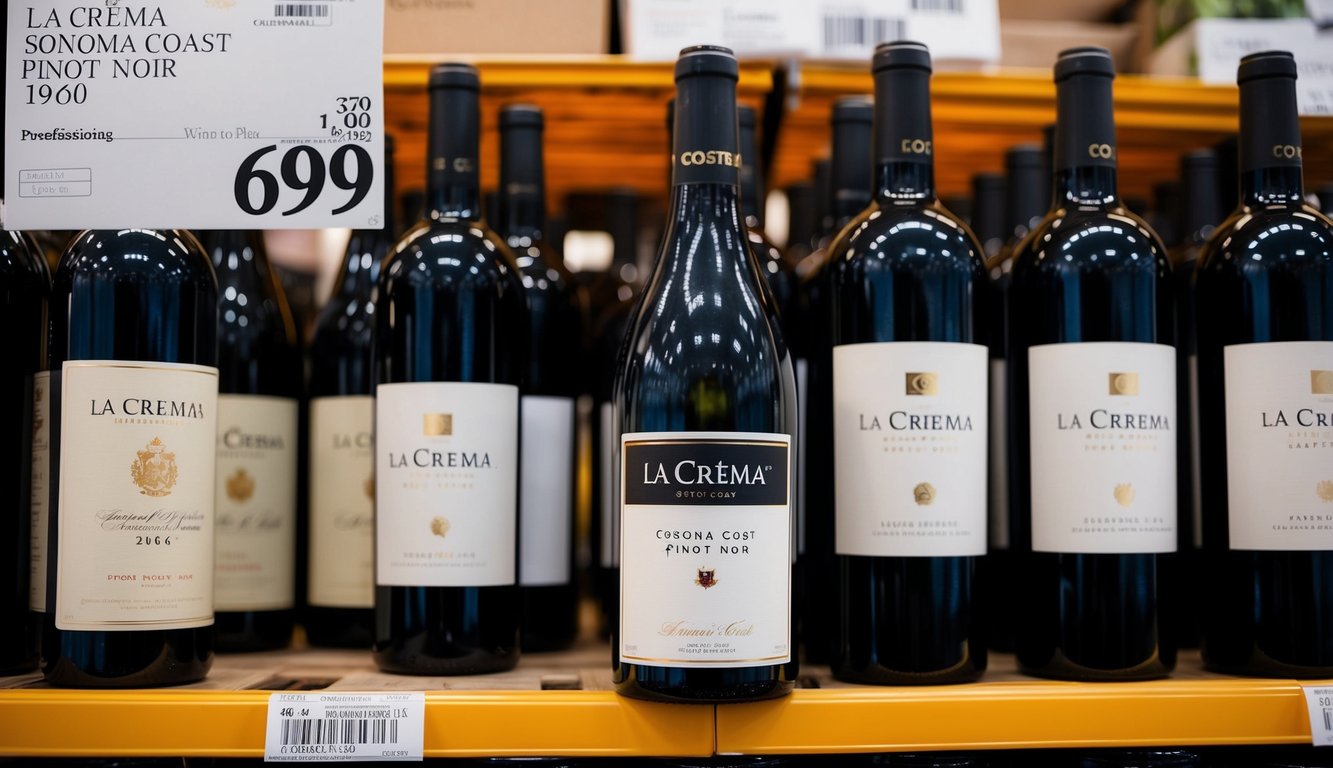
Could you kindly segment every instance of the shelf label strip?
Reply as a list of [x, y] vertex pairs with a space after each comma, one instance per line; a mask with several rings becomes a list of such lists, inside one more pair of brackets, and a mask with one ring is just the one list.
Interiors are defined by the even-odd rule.
[[1313, 746], [1333, 746], [1333, 686], [1302, 686], [1306, 699], [1310, 721], [1312, 740]]
[[424, 751], [424, 693], [339, 692], [273, 693], [268, 702], [265, 748], [265, 762], [392, 761], [422, 761]]

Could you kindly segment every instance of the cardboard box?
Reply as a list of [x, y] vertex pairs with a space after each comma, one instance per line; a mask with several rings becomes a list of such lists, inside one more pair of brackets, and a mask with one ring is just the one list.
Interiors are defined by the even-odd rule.
[[1333, 30], [1320, 30], [1311, 19], [1239, 19], [1205, 18], [1192, 21], [1155, 50], [1145, 62], [1145, 71], [1150, 74], [1199, 77], [1203, 82], [1211, 84], [1234, 84], [1239, 60], [1249, 53], [1266, 50], [1287, 50], [1294, 54], [1298, 66], [1297, 95], [1301, 113], [1307, 115], [1333, 115]]
[[1072, 21], [1005, 20], [1001, 24], [1002, 57], [1001, 64], [1007, 67], [1037, 67], [1049, 70], [1054, 64], [1060, 52], [1070, 47], [1090, 45], [1103, 47], [1109, 49], [1118, 72], [1135, 72], [1135, 45], [1140, 31], [1137, 23], [1120, 24]]
[[399, 0], [385, 0], [384, 49], [385, 54], [600, 54], [609, 51], [609, 0]]
[[754, 58], [801, 58], [869, 62], [877, 43], [907, 38], [928, 44], [935, 62], [974, 65], [998, 63], [1000, 56], [999, 23], [997, 0], [622, 0], [623, 38], [627, 55], [646, 60], [671, 60], [683, 46], [700, 43], [714, 43], [730, 47], [740, 56]]
[[1050, 0], [999, 0], [999, 13], [1002, 24], [1015, 20], [1104, 22], [1109, 21], [1119, 8], [1124, 5], [1124, 0], [1062, 0], [1062, 2], [1050, 2]]

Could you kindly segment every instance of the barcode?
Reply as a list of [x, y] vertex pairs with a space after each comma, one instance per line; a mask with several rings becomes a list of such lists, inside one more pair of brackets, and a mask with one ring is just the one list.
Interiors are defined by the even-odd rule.
[[964, 14], [964, 4], [963, 0], [911, 0], [910, 6], [912, 10], [918, 12], [922, 11], [934, 13]]
[[883, 42], [903, 39], [906, 35], [906, 25], [904, 20], [896, 18], [853, 16], [823, 16], [823, 40], [825, 49], [847, 46], [871, 47]]
[[326, 5], [310, 3], [277, 3], [274, 9], [274, 17], [279, 18], [321, 18], [328, 17], [331, 9]]
[[283, 719], [281, 730], [281, 745], [396, 744], [398, 740], [398, 721], [387, 719], [352, 719], [346, 720], [324, 719]]
[[1323, 718], [1325, 731], [1326, 733], [1333, 732], [1333, 710], [1325, 708], [1323, 711]]

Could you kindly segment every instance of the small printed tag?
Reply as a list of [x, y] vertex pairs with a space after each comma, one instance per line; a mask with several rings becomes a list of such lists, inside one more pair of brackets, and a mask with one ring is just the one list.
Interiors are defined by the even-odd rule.
[[424, 693], [313, 692], [309, 693], [273, 693], [269, 698], [265, 743], [265, 762], [388, 761], [422, 761], [424, 748]]
[[1306, 697], [1311, 726], [1312, 742], [1314, 746], [1333, 746], [1333, 686], [1303, 686], [1303, 691]]

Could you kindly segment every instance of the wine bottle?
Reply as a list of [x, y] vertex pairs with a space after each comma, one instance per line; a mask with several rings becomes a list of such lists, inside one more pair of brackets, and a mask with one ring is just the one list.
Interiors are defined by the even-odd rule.
[[385, 136], [384, 227], [354, 230], [335, 282], [335, 292], [317, 316], [311, 347], [309, 454], [309, 526], [307, 606], [302, 619], [311, 645], [365, 648], [372, 645], [374, 596], [374, 461], [372, 375], [372, 340], [375, 318], [375, 286], [382, 263], [398, 238], [394, 193], [394, 141]]
[[784, 190], [789, 210], [787, 242], [784, 256], [789, 263], [795, 265], [813, 249], [812, 241], [815, 237], [816, 226], [815, 199], [815, 191], [812, 181], [802, 181], [791, 184]]
[[519, 575], [523, 603], [522, 646], [525, 651], [547, 651], [569, 648], [578, 634], [578, 589], [573, 577], [575, 477], [575, 401], [579, 393], [578, 362], [581, 345], [581, 315], [571, 277], [546, 241], [546, 199], [542, 140], [543, 118], [540, 108], [522, 104], [506, 106], [500, 113], [500, 187], [498, 193], [498, 230], [515, 256], [526, 297], [529, 350], [526, 374], [527, 387], [521, 398], [520, 552]]
[[1164, 248], [1145, 223], [1121, 204], [1116, 191], [1116, 147], [1112, 108], [1113, 64], [1105, 48], [1072, 48], [1061, 53], [1055, 66], [1057, 101], [1052, 209], [1024, 241], [1014, 261], [1009, 290], [1009, 359], [1014, 455], [1011, 545], [1020, 561], [1017, 654], [1021, 669], [1031, 674], [1072, 679], [1143, 679], [1167, 675], [1174, 666], [1175, 648], [1160, 630], [1159, 557], [1175, 551], [1175, 395], [1171, 305]]
[[621, 511], [621, 612], [613, 643], [613, 678], [618, 692], [631, 697], [673, 701], [737, 701], [782, 696], [793, 688], [796, 666], [792, 620], [791, 434], [797, 417], [792, 366], [755, 257], [749, 249], [738, 198], [737, 61], [727, 48], [697, 46], [683, 50], [674, 70], [677, 84], [671, 207], [655, 274], [630, 325], [626, 355], [617, 376], [616, 413], [620, 425]]
[[291, 642], [295, 615], [298, 431], [301, 359], [296, 350], [296, 329], [276, 274], [272, 269], [259, 231], [219, 230], [199, 233], [218, 279], [218, 359], [219, 377], [216, 506], [216, 573], [214, 578], [217, 642], [218, 651], [256, 651], [283, 648]]
[[794, 336], [793, 346], [804, 352], [806, 364], [799, 369], [798, 397], [805, 402], [804, 415], [799, 420], [805, 427], [798, 450], [804, 452], [805, 460], [800, 484], [804, 514], [798, 520], [798, 569], [804, 579], [799, 588], [801, 596], [800, 630], [807, 661], [827, 664], [833, 651], [832, 632], [838, 617], [836, 594], [838, 579], [834, 540], [834, 461], [830, 273], [826, 268], [831, 241], [872, 202], [872, 128], [874, 109], [871, 101], [863, 97], [846, 97], [836, 101], [831, 112], [832, 150], [826, 205], [830, 213], [829, 234], [823, 235], [814, 251], [795, 267], [800, 280], [802, 327]]
[[976, 561], [986, 551], [987, 348], [974, 342], [974, 285], [981, 278], [982, 248], [966, 225], [941, 205], [935, 193], [930, 95], [931, 57], [925, 45], [903, 41], [879, 44], [872, 59], [875, 85], [874, 155], [877, 193], [874, 201], [844, 228], [830, 250], [832, 374], [838, 616], [831, 670], [838, 679], [867, 683], [944, 683], [974, 680], [986, 667], [986, 649], [979, 635], [974, 580]]
[[1176, 373], [1178, 418], [1177, 463], [1177, 512], [1178, 552], [1171, 570], [1171, 607], [1167, 614], [1177, 647], [1197, 647], [1199, 642], [1199, 602], [1206, 584], [1200, 550], [1202, 533], [1201, 524], [1197, 382], [1197, 365], [1194, 322], [1195, 312], [1192, 282], [1199, 255], [1205, 243], [1224, 215], [1218, 205], [1217, 157], [1213, 151], [1205, 149], [1186, 153], [1180, 160], [1181, 175], [1177, 230], [1183, 234], [1181, 241], [1169, 254], [1172, 264], [1172, 291], [1175, 305]]
[[984, 262], [988, 263], [999, 254], [1007, 241], [1006, 218], [1007, 180], [1003, 174], [990, 172], [976, 173], [972, 178], [973, 202], [973, 214], [970, 228], [982, 246]]
[[756, 111], [747, 105], [738, 105], [739, 144], [742, 161], [740, 168], [740, 194], [743, 218], [751, 249], [756, 257], [784, 324], [784, 331], [795, 317], [796, 286], [794, 273], [782, 252], [769, 238], [764, 229], [766, 190], [756, 135]]
[[1214, 669], [1257, 675], [1309, 678], [1333, 676], [1333, 532], [1325, 521], [1333, 499], [1333, 443], [1328, 432], [1333, 422], [1333, 221], [1304, 202], [1296, 88], [1297, 66], [1290, 52], [1269, 51], [1249, 55], [1240, 60], [1239, 206], [1211, 235], [1199, 259], [1195, 283], [1201, 485], [1206, 583], [1202, 650], [1205, 664]]
[[49, 332], [50, 481], [45, 621], [42, 636], [42, 667], [46, 680], [54, 685], [84, 687], [144, 687], [178, 684], [201, 680], [212, 665], [214, 629], [214, 493], [218, 434], [217, 285], [209, 259], [191, 233], [175, 230], [88, 230], [77, 235], [64, 254], [53, 279]]
[[0, 452], [4, 464], [0, 472], [0, 490], [5, 500], [0, 525], [0, 551], [7, 566], [0, 570], [0, 623], [8, 629], [0, 634], [0, 675], [15, 675], [36, 669], [38, 662], [38, 623], [30, 613], [34, 588], [44, 587], [44, 552], [34, 553], [35, 530], [43, 542], [46, 534], [33, 528], [47, 521], [33, 514], [33, 499], [45, 489], [45, 409], [49, 387], [46, 366], [46, 328], [50, 283], [49, 269], [39, 246], [24, 233], [0, 229], [0, 326], [6, 329], [2, 356], [7, 362], [0, 376], [0, 434], [6, 442]]
[[605, 225], [610, 231], [613, 245], [612, 264], [601, 280], [594, 282], [590, 294], [593, 311], [589, 335], [591, 380], [587, 387], [594, 403], [591, 416], [592, 450], [592, 534], [596, 556], [594, 582], [607, 635], [618, 622], [619, 598], [619, 558], [618, 497], [615, 492], [617, 468], [615, 464], [618, 433], [614, 415], [614, 380], [629, 318], [642, 293], [643, 283], [636, 263], [639, 209], [639, 195], [628, 190], [614, 190], [607, 195], [605, 205]]
[[517, 584], [519, 448], [519, 393], [526, 361], [526, 313], [523, 290], [512, 252], [479, 218], [479, 77], [474, 66], [442, 63], [431, 70], [427, 172], [429, 217], [406, 232], [380, 268], [373, 345], [375, 359], [376, 511], [376, 630], [374, 659], [381, 670], [412, 674], [473, 674], [508, 669], [517, 664], [521, 604]]
[[989, 382], [988, 525], [988, 549], [978, 566], [977, 580], [978, 592], [977, 601], [983, 613], [983, 622], [989, 647], [995, 651], [1012, 652], [1014, 647], [1014, 615], [1018, 611], [1014, 564], [1010, 547], [1011, 536], [1010, 499], [1012, 480], [1011, 399], [1008, 392], [1007, 309], [1007, 295], [1013, 258], [1025, 236], [1043, 217], [1050, 192], [1050, 177], [1046, 170], [1043, 150], [1035, 145], [1017, 145], [1006, 152], [1006, 189], [1004, 215], [1004, 246], [985, 263], [988, 282], [982, 284], [978, 293], [979, 315], [984, 318], [985, 338], [990, 354]]

